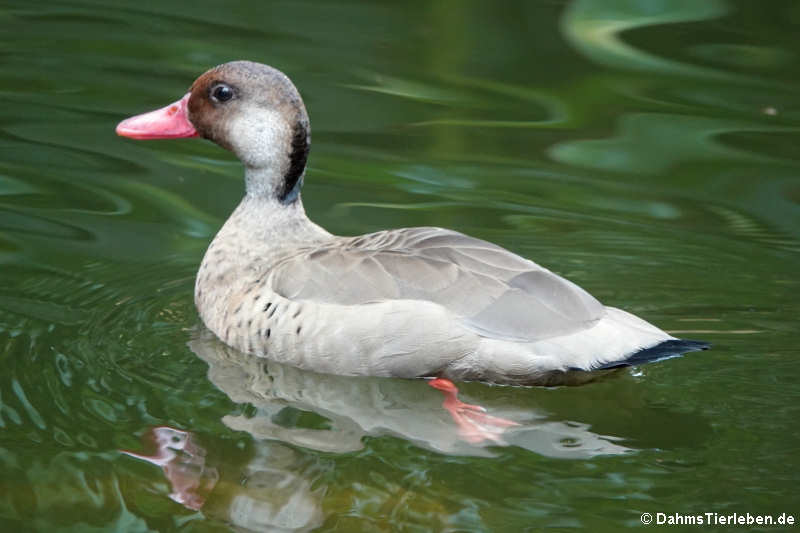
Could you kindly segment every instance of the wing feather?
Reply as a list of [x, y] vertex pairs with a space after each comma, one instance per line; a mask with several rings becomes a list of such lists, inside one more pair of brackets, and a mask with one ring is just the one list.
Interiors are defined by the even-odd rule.
[[409, 228], [375, 233], [353, 238], [339, 238], [327, 244], [300, 252], [280, 262], [273, 270], [271, 278], [273, 289], [287, 298], [323, 303], [350, 305], [395, 299], [412, 299], [434, 302], [447, 308], [468, 328], [486, 337], [529, 342], [572, 333], [589, 327], [605, 314], [604, 306], [581, 288], [532, 262], [493, 244], [452, 231], [438, 228]]

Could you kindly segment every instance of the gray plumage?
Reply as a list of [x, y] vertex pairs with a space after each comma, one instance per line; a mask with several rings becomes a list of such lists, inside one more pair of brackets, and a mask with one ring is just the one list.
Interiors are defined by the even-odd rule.
[[246, 195], [207, 250], [197, 277], [195, 301], [203, 322], [224, 342], [240, 350], [310, 370], [338, 374], [408, 377], [429, 376], [514, 384], [556, 384], [583, 380], [577, 373], [667, 357], [705, 345], [680, 341], [633, 315], [602, 304], [578, 286], [528, 260], [487, 242], [441, 228], [406, 228], [356, 237], [336, 237], [307, 219], [299, 193], [311, 137], [308, 116], [298, 91], [287, 77], [271, 67], [243, 60], [217, 66], [196, 79], [189, 94], [172, 106], [121, 122], [117, 133], [137, 138], [163, 138], [197, 133], [233, 151], [245, 166]]
[[355, 305], [394, 299], [427, 301], [443, 306], [468, 329], [491, 338], [522, 342], [529, 342], [573, 333], [594, 324], [604, 315], [604, 307], [583, 289], [543, 268], [496, 245], [446, 229], [424, 227], [392, 230], [351, 238], [339, 238], [301, 250], [273, 266], [272, 287], [277, 293], [291, 300], [346, 305]]

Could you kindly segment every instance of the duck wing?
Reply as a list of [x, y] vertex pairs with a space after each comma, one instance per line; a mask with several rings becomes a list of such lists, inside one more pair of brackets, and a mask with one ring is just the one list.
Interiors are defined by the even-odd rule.
[[291, 300], [344, 305], [355, 305], [388, 300], [423, 300], [443, 305], [468, 328], [485, 337], [524, 342], [530, 342], [568, 334], [588, 328], [605, 315], [605, 307], [583, 289], [534, 263], [496, 245], [453, 231], [439, 228], [423, 227], [384, 231], [357, 237], [342, 237], [328, 243], [301, 250], [276, 265], [271, 274], [272, 289]]

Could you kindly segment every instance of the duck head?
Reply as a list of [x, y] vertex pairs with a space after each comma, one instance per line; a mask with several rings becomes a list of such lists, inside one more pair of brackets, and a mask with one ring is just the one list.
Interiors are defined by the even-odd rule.
[[201, 136], [233, 152], [246, 167], [246, 193], [251, 196], [273, 198], [284, 204], [294, 202], [299, 194], [310, 145], [310, 127], [307, 112], [297, 89], [284, 73], [267, 65], [246, 61], [234, 61], [216, 67], [201, 75], [192, 85], [189, 92], [179, 100], [163, 108], [129, 118], [118, 124], [116, 131], [118, 135], [136, 139], [163, 139]]

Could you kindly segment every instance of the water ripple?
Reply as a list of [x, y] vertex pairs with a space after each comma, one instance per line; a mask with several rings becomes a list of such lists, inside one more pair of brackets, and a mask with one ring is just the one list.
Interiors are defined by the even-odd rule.
[[684, 0], [656, 4], [628, 1], [613, 3], [578, 0], [571, 3], [562, 20], [562, 28], [566, 37], [582, 54], [599, 63], [617, 68], [642, 70], [679, 75], [733, 80], [737, 77], [721, 71], [690, 65], [669, 59], [658, 57], [630, 46], [619, 38], [623, 32], [648, 26], [719, 18], [728, 12], [728, 5], [718, 0], [699, 2]]

